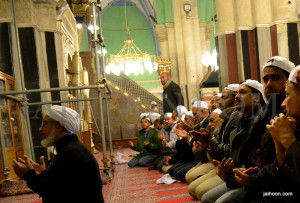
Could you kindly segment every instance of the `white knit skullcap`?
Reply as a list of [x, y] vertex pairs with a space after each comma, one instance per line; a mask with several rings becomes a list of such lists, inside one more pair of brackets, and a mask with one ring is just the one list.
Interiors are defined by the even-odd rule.
[[195, 98], [194, 97], [191, 101], [192, 105], [193, 105], [195, 101], [199, 101], [199, 99]]
[[219, 108], [215, 109], [214, 111], [211, 112], [218, 114], [221, 114], [222, 113], [221, 109], [217, 109]]
[[201, 108], [206, 109], [208, 109], [208, 104], [206, 102], [202, 101], [195, 101], [195, 104], [194, 102], [193, 107]]
[[240, 85], [246, 85], [253, 88], [258, 90], [261, 94], [261, 95], [263, 98], [266, 104], [268, 102], [264, 95], [263, 85], [257, 81], [255, 80], [254, 80], [249, 79], [245, 81]]
[[296, 77], [298, 73], [299, 70], [300, 72], [300, 65], [297, 66], [293, 69], [292, 70], [290, 73], [288, 80], [297, 84]]
[[151, 122], [154, 123], [154, 121], [160, 118], [162, 116], [160, 114], [156, 113], [150, 113], [149, 116]]
[[241, 84], [242, 85], [246, 85], [258, 90], [260, 93], [261, 91], [262, 96], [264, 94], [263, 87], [263, 85], [257, 81], [255, 80], [248, 79]]
[[[144, 119], [143, 118], [148, 120], [149, 121], [150, 121], [149, 114], [150, 113], [141, 113], [140, 118], [140, 119]], [[144, 118], [145, 117], [147, 118]]]
[[55, 105], [52, 105], [46, 114], [47, 115], [52, 119], [62, 124], [65, 129], [72, 133], [78, 133], [80, 130], [80, 121], [81, 117], [79, 114], [79, 113], [72, 109], [67, 107]]
[[151, 101], [152, 106], [153, 105], [157, 105], [156, 101]]
[[187, 113], [188, 112], [186, 108], [187, 107], [181, 106], [183, 105], [178, 105], [176, 108], [176, 110], [178, 114], [178, 116], [181, 116]]
[[239, 86], [239, 84], [229, 84], [228, 86], [223, 89], [228, 90], [236, 92]]
[[171, 118], [172, 117], [172, 113], [168, 112], [164, 114], [164, 117], [168, 117]]
[[189, 117], [193, 117], [193, 115], [192, 111], [188, 111], [187, 114]]
[[274, 56], [270, 58], [265, 62], [265, 63], [263, 67], [263, 69], [267, 67], [273, 66], [281, 69], [289, 73], [290, 73], [293, 68], [295, 67], [294, 63], [293, 63], [285, 58], [280, 56]]

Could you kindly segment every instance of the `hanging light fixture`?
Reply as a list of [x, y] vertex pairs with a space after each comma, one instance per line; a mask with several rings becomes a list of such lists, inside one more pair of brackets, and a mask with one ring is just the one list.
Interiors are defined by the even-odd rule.
[[125, 43], [119, 52], [115, 55], [111, 55], [109, 59], [108, 64], [105, 68], [106, 73], [108, 74], [113, 73], [117, 75], [118, 75], [122, 72], [126, 74], [127, 75], [133, 74], [135, 75], [144, 74], [146, 69], [150, 74], [154, 72], [152, 71], [157, 71], [158, 68], [156, 60], [156, 56], [150, 55], [144, 52], [142, 52], [134, 42], [134, 41], [130, 36], [130, 31], [128, 23], [127, 13], [126, 0], [124, 0], [125, 4], [125, 11], [126, 29], [128, 37], [127, 40], [124, 41]]
[[219, 70], [219, 68], [217, 62], [217, 53], [215, 48], [212, 53], [211, 55], [209, 52], [205, 52], [202, 57], [202, 64], [207, 67], [208, 67], [213, 71], [215, 72]]

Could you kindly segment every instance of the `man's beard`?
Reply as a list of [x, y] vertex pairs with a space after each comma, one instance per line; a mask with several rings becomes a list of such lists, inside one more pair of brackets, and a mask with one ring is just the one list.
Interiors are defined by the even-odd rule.
[[43, 139], [42, 138], [41, 145], [46, 148], [54, 145], [55, 141], [55, 137], [54, 130], [53, 128], [50, 134], [47, 138]]

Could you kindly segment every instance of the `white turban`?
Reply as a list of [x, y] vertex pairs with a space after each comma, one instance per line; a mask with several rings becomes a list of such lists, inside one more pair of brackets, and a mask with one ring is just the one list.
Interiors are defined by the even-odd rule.
[[79, 114], [74, 110], [70, 108], [62, 106], [54, 105], [48, 110], [47, 115], [52, 119], [62, 124], [65, 129], [72, 133], [78, 133], [80, 130], [80, 120], [81, 118]]

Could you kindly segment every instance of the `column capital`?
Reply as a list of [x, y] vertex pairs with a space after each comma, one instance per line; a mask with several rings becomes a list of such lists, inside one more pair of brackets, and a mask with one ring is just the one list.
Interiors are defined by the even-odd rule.
[[155, 28], [159, 41], [163, 41], [168, 39], [167, 32], [165, 24], [159, 24], [155, 26]]
[[213, 29], [213, 23], [207, 23], [206, 26], [206, 36], [205, 34], [206, 39], [211, 39], [211, 33]]
[[174, 28], [174, 23], [165, 23], [166, 28]]
[[199, 20], [199, 27], [202, 28], [206, 27], [207, 26], [207, 22], [205, 21], [203, 21]]

